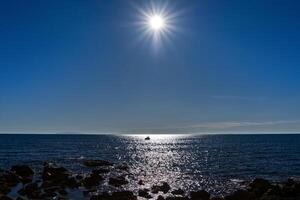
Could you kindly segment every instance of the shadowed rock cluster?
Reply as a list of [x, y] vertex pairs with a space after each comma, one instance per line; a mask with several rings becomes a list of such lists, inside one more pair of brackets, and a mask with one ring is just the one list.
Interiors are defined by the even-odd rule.
[[[118, 176], [108, 175], [112, 170], [129, 171], [128, 165], [116, 165], [110, 162], [101, 160], [85, 160], [83, 163], [84, 166], [91, 168], [90, 173], [81, 175], [72, 173], [63, 167], [55, 165], [54, 163], [48, 162], [44, 163], [41, 173], [34, 172], [30, 166], [24, 165], [17, 165], [13, 166], [8, 170], [0, 170], [0, 200], [9, 200], [13, 199], [18, 200], [47, 200], [54, 199], [58, 200], [77, 199], [69, 196], [69, 192], [78, 190], [86, 199], [97, 200], [127, 200], [146, 199], [169, 200], [300, 200], [300, 182], [290, 179], [285, 182], [279, 183], [271, 183], [267, 180], [258, 178], [254, 180], [244, 189], [238, 190], [224, 197], [214, 197], [209, 193], [203, 190], [195, 191], [185, 191], [181, 189], [172, 189], [167, 182], [162, 182], [149, 188], [144, 188], [144, 181], [139, 179], [138, 184], [142, 187], [134, 191], [130, 191], [122, 190], [122, 186], [129, 184], [126, 175], [119, 174]], [[103, 184], [107, 184], [111, 187], [119, 189], [115, 191], [101, 191], [97, 188]], [[15, 195], [11, 194], [15, 191]]]

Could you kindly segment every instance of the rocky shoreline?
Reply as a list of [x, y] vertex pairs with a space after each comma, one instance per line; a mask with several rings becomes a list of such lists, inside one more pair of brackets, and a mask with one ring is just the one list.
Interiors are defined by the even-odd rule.
[[[130, 191], [122, 188], [129, 183], [126, 173], [131, 169], [127, 164], [118, 165], [104, 160], [84, 160], [82, 164], [89, 169], [90, 173], [79, 174], [75, 174], [63, 167], [57, 165], [51, 162], [45, 162], [41, 172], [35, 172], [29, 165], [15, 165], [6, 170], [0, 169], [0, 200], [51, 200], [83, 199], [98, 200], [129, 200], [146, 199], [169, 200], [300, 200], [300, 181], [288, 178], [286, 182], [276, 183], [272, 183], [264, 179], [256, 178], [243, 189], [238, 190], [224, 197], [216, 197], [203, 190], [193, 191], [185, 191], [179, 188], [173, 188], [166, 182], [162, 182], [158, 184], [147, 187], [141, 179], [137, 183], [140, 187], [135, 191]], [[100, 190], [99, 187], [104, 184], [116, 190]], [[116, 170], [118, 173], [111, 173]]]

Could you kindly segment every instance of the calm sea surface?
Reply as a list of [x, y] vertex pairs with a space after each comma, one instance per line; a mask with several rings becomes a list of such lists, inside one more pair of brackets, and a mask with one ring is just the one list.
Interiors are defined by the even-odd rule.
[[183, 188], [188, 190], [197, 189], [205, 189], [216, 194], [223, 194], [238, 186], [243, 181], [247, 181], [255, 177], [262, 177], [277, 181], [291, 177], [300, 177], [300, 135], [204, 135], [192, 136], [164, 135], [150, 136], [152, 140], [146, 141], [143, 136], [80, 135], [0, 135], [0, 165], [2, 169], [14, 164], [27, 163], [38, 169], [45, 160], [52, 160], [65, 167], [76, 172], [87, 170], [81, 164], [83, 159], [87, 158], [108, 160], [117, 163], [126, 163], [131, 167], [130, 184], [126, 187], [137, 188], [136, 181], [142, 179], [149, 186], [157, 182], [166, 181], [174, 188]]

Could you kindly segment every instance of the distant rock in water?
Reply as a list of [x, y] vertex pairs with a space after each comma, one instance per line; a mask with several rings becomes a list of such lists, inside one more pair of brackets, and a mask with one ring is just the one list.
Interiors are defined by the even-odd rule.
[[146, 140], [150, 140], [150, 137], [148, 136], [144, 139]]

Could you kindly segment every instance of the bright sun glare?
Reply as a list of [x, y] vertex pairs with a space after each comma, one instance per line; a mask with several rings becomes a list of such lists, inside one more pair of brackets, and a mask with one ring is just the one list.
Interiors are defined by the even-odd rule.
[[152, 30], [153, 29], [154, 31], [158, 31], [164, 28], [165, 22], [165, 20], [163, 19], [164, 18], [158, 15], [153, 15], [155, 16], [150, 17], [149, 22], [149, 24]]
[[181, 13], [180, 9], [176, 11], [172, 5], [168, 3], [170, 1], [162, 1], [162, 3], [153, 3], [153, 1], [149, 1], [151, 2], [141, 7], [137, 6], [137, 10], [139, 15], [136, 23], [138, 27], [141, 32], [140, 37], [137, 38], [141, 40], [147, 39], [146, 40], [150, 39], [155, 47], [156, 48], [162, 45], [162, 43], [171, 43], [171, 37], [174, 37], [174, 34], [180, 29], [177, 23], [177, 19]]

